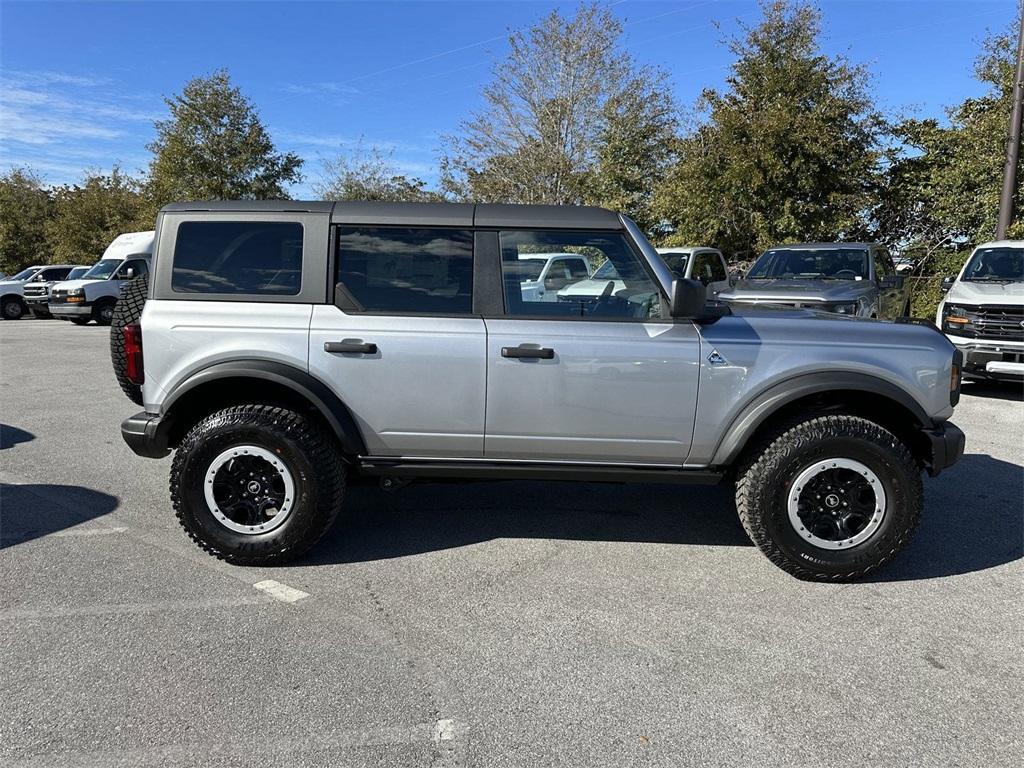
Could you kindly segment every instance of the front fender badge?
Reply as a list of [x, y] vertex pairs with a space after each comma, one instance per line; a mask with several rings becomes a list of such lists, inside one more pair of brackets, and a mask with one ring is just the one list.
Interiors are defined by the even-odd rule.
[[711, 353], [709, 354], [707, 359], [709, 364], [715, 366], [728, 365], [728, 361], [719, 353], [717, 349], [713, 349]]

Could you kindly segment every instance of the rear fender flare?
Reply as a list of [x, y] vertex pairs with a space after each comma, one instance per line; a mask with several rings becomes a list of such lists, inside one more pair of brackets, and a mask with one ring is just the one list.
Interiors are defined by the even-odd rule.
[[180, 403], [190, 392], [217, 380], [245, 378], [271, 382], [288, 388], [314, 406], [327, 422], [338, 438], [344, 453], [353, 456], [366, 454], [365, 444], [357, 424], [348, 408], [328, 386], [308, 373], [288, 364], [273, 361], [257, 360], [237, 360], [218, 363], [197, 372], [176, 386], [161, 405], [160, 414], [172, 420], [176, 403]]

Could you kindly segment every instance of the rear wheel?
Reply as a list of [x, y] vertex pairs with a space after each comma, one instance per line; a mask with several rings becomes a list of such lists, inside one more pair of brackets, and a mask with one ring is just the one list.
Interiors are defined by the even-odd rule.
[[142, 275], [130, 281], [123, 289], [121, 296], [114, 308], [110, 331], [110, 354], [114, 373], [119, 385], [128, 398], [139, 405], [143, 404], [141, 387], [129, 379], [127, 372], [127, 359], [124, 347], [124, 327], [139, 320], [147, 299], [148, 289], [148, 275]]
[[344, 467], [334, 438], [321, 425], [293, 411], [269, 405], [240, 405], [223, 410], [206, 417], [187, 434], [174, 456], [170, 478], [171, 497], [177, 517], [189, 536], [204, 550], [228, 562], [245, 565], [270, 565], [298, 557], [314, 546], [333, 523], [341, 504], [344, 485]]
[[839, 581], [857, 578], [885, 564], [906, 544], [920, 519], [923, 497], [920, 469], [905, 445], [892, 433], [871, 421], [855, 416], [841, 415], [814, 418], [789, 426], [766, 438], [741, 467], [735, 496], [740, 519], [752, 540], [773, 563], [801, 579]]
[[17, 320], [22, 318], [25, 313], [25, 304], [17, 297], [11, 297], [3, 300], [0, 306], [0, 314], [7, 320]]

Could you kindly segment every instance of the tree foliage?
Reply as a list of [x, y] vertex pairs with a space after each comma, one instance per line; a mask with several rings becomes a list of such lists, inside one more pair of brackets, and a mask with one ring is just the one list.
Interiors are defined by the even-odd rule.
[[153, 221], [149, 216], [140, 193], [140, 182], [115, 167], [109, 174], [94, 173], [86, 176], [81, 184], [57, 187], [53, 192], [53, 212], [46, 225], [46, 233], [53, 262], [90, 264], [99, 259], [105, 249], [115, 237], [125, 232], [152, 229]]
[[423, 180], [402, 174], [389, 155], [376, 147], [367, 147], [360, 142], [355, 148], [324, 162], [324, 177], [313, 186], [319, 198], [329, 200], [366, 200], [432, 202], [444, 200], [441, 193], [428, 190]]
[[0, 177], [0, 272], [13, 274], [32, 264], [47, 263], [51, 256], [46, 239], [45, 224], [50, 215], [52, 204], [50, 192], [43, 186], [41, 180], [30, 168], [16, 168]]
[[154, 208], [174, 200], [231, 199], [287, 199], [286, 186], [301, 179], [300, 171], [303, 161], [296, 155], [277, 151], [254, 106], [231, 81], [227, 71], [221, 70], [207, 77], [199, 77], [188, 82], [180, 94], [164, 99], [170, 111], [170, 118], [155, 122], [157, 137], [148, 147], [154, 156], [149, 168], [147, 194]]
[[604, 201], [645, 219], [653, 174], [665, 164], [675, 125], [675, 109], [662, 72], [639, 66], [617, 46], [623, 27], [604, 5], [581, 5], [571, 19], [555, 10], [530, 29], [509, 33], [510, 54], [495, 66], [492, 80], [483, 90], [484, 107], [461, 124], [458, 135], [446, 138], [442, 163], [443, 187], [457, 197], [484, 202], [571, 204]]
[[819, 50], [821, 14], [814, 6], [788, 0], [762, 1], [763, 20], [753, 26], [743, 25], [743, 35], [728, 42], [736, 57], [724, 91], [705, 90], [697, 105], [703, 118], [694, 132], [678, 141], [679, 159], [657, 191], [657, 209], [670, 228], [670, 242], [714, 243], [733, 253], [748, 254], [779, 242], [856, 238], [864, 232], [864, 213], [870, 205], [879, 178], [883, 121], [872, 105], [866, 70], [841, 56], [828, 57]]
[[[989, 88], [981, 97], [967, 99], [948, 110], [949, 126], [944, 126], [934, 119], [902, 121], [895, 129], [901, 146], [894, 154], [876, 213], [880, 230], [893, 242], [936, 244], [962, 239], [977, 243], [994, 238], [1001, 187], [1015, 70], [1017, 28], [1015, 24], [1010, 30], [990, 36], [984, 43], [975, 66], [976, 77]], [[1010, 236], [1024, 237], [1024, 195], [1017, 194]], [[1024, 165], [1018, 168], [1018, 188], [1024, 181]]]

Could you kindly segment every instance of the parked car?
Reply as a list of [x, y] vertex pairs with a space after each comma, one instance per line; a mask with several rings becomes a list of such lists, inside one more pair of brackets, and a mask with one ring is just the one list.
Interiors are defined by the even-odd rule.
[[23, 270], [7, 280], [0, 282], [0, 314], [4, 319], [13, 320], [22, 318], [30, 309], [24, 295], [26, 286], [38, 282], [49, 282], [66, 277], [70, 269], [69, 265], [36, 265]]
[[24, 301], [32, 315], [39, 319], [46, 319], [51, 317], [48, 307], [50, 289], [55, 283], [79, 278], [91, 268], [85, 265], [60, 265], [51, 271], [42, 270], [28, 282], [24, 283], [23, 294]]
[[[908, 540], [923, 511], [922, 469], [934, 475], [960, 458], [964, 434], [948, 421], [958, 400], [960, 353], [930, 324], [856, 322], [853, 318], [791, 309], [709, 305], [702, 283], [676, 278], [630, 218], [599, 208], [411, 203], [241, 201], [168, 205], [160, 213], [152, 279], [131, 282], [116, 310], [110, 345], [116, 375], [125, 392], [145, 409], [122, 423], [122, 436], [139, 456], [162, 457], [175, 450], [170, 479], [172, 507], [189, 536], [207, 552], [236, 564], [270, 564], [297, 557], [314, 545], [335, 520], [346, 484], [376, 479], [389, 488], [412, 479], [539, 479], [599, 482], [735, 483], [738, 514], [751, 538], [774, 563], [799, 577], [832, 580], [858, 577], [888, 561]], [[558, 252], [596, 253], [613, 264], [624, 288], [591, 304], [523, 300], [519, 257], [540, 243]]]
[[148, 274], [150, 258], [153, 250], [154, 231], [121, 234], [104, 251], [103, 257], [78, 279], [65, 281], [51, 286], [48, 303], [49, 312], [55, 317], [83, 325], [93, 320], [100, 325], [110, 325], [122, 287], [130, 280], [138, 276]]
[[571, 283], [589, 278], [592, 271], [589, 260], [585, 255], [576, 253], [523, 252], [514, 266], [518, 270], [523, 301], [544, 301], [553, 302], [558, 300], [558, 291]]
[[1006, 241], [984, 243], [975, 249], [957, 276], [947, 277], [943, 284], [945, 294], [938, 307], [936, 323], [964, 355], [964, 375], [973, 378], [1006, 379], [1021, 380], [1024, 376], [1024, 241]]
[[891, 258], [883, 246], [873, 243], [810, 243], [776, 246], [764, 252], [741, 280], [732, 288], [719, 294], [719, 299], [735, 304], [774, 304], [870, 318], [891, 319], [910, 315], [910, 295], [904, 276], [897, 274]]
[[706, 286], [709, 296], [716, 297], [720, 292], [729, 288], [731, 284], [728, 267], [723, 255], [718, 249], [705, 247], [684, 247], [680, 248], [662, 248], [656, 249], [676, 278], [696, 279]]

